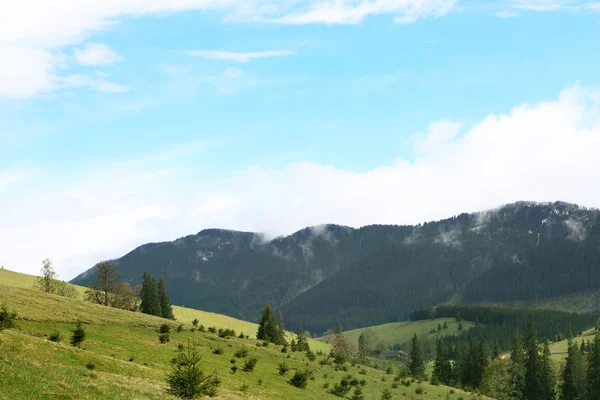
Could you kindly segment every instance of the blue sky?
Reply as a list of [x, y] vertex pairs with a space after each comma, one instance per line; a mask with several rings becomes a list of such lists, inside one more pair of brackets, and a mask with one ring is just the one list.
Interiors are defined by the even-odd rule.
[[561, 199], [598, 207], [600, 197], [583, 182], [600, 177], [593, 149], [600, 139], [600, 23], [600, 2], [568, 0], [476, 1], [418, 0], [221, 1], [213, 0], [146, 1], [108, 0], [101, 7], [85, 1], [59, 0], [53, 7], [31, 0], [9, 6], [0, 18], [0, 51], [8, 62], [0, 67], [0, 221], [0, 265], [32, 273], [38, 270], [42, 259], [49, 256], [66, 279], [104, 259], [116, 257], [147, 241], [169, 240], [210, 227], [262, 231], [269, 235], [286, 234], [309, 225], [333, 222], [355, 226], [373, 223], [413, 223], [493, 207], [514, 200], [551, 201]]

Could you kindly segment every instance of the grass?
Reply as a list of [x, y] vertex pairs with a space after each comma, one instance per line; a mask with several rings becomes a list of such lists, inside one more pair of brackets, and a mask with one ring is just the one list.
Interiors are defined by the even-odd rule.
[[[367, 367], [346, 365], [347, 371], [335, 371], [332, 365], [319, 365], [320, 357], [311, 363], [303, 353], [281, 353], [281, 346], [256, 346], [261, 343], [253, 339], [223, 339], [212, 333], [191, 332], [191, 319], [198, 318], [201, 324], [246, 331], [255, 325], [219, 315], [183, 308], [175, 308], [180, 321], [167, 321], [157, 317], [104, 307], [80, 300], [64, 298], [31, 289], [25, 275], [21, 281], [14, 274], [9, 281], [4, 272], [0, 277], [0, 302], [6, 302], [9, 308], [18, 313], [18, 328], [0, 332], [0, 400], [37, 399], [174, 399], [165, 392], [165, 375], [170, 369], [170, 360], [177, 354], [177, 346], [191, 340], [198, 344], [207, 371], [216, 371], [222, 381], [218, 399], [288, 399], [336, 398], [323, 387], [327, 383], [331, 387], [347, 374], [366, 379], [365, 399], [378, 399], [384, 388], [391, 389], [397, 400], [414, 396], [415, 386], [392, 388], [393, 379], [388, 376], [385, 383], [381, 379], [386, 372]], [[72, 347], [67, 343], [77, 319], [84, 321], [87, 337], [81, 349]], [[179, 334], [172, 328], [170, 343], [160, 344], [157, 337], [157, 327], [166, 322], [175, 328], [182, 322], [186, 328]], [[430, 400], [443, 398], [449, 389], [443, 386], [433, 386], [423, 382], [426, 394], [418, 395], [419, 399]], [[296, 371], [310, 370], [314, 379], [310, 379], [306, 389], [296, 388], [288, 382]], [[236, 352], [243, 349], [247, 350], [248, 356], [235, 362], [239, 369], [234, 375], [231, 371], [231, 360]], [[256, 357], [257, 363], [253, 372], [243, 372], [244, 361]], [[469, 399], [475, 396], [455, 389], [452, 399], [464, 398]], [[291, 368], [285, 377], [279, 374], [279, 365], [283, 361]], [[50, 335], [56, 331], [64, 337], [58, 344], [49, 340]], [[364, 377], [357, 373], [362, 367], [368, 371]], [[223, 354], [212, 354], [215, 348], [222, 348]]]
[[[432, 320], [411, 321], [391, 323], [352, 330], [344, 332], [346, 336], [357, 343], [359, 337], [362, 332], [368, 329], [378, 340], [382, 340], [386, 347], [398, 343], [402, 345], [412, 339], [414, 333], [420, 334], [424, 334], [434, 339], [442, 335], [458, 334], [458, 324], [454, 318], [440, 318]], [[467, 321], [462, 321], [463, 328], [466, 330], [474, 326], [474, 323]], [[445, 321], [448, 325], [448, 329], [437, 332], [437, 328], [438, 324], [444, 325]], [[430, 333], [431, 330], [435, 330], [435, 333]], [[320, 338], [320, 340], [326, 340], [326, 338]]]

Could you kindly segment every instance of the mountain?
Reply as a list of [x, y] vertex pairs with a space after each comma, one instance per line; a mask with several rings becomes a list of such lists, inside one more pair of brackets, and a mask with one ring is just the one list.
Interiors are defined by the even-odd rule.
[[[339, 321], [348, 329], [407, 319], [410, 312], [420, 307], [450, 300], [466, 303], [507, 302], [551, 298], [600, 288], [600, 211], [562, 202], [548, 203], [519, 202], [488, 211], [460, 215], [443, 220], [412, 226], [373, 225], [357, 229], [334, 225], [307, 228], [286, 237], [266, 241], [260, 234], [222, 230], [207, 230], [170, 242], [144, 245], [115, 261], [125, 279], [133, 284], [140, 283], [143, 271], [165, 276], [168, 289], [174, 303], [254, 320], [266, 301], [283, 312], [290, 328], [302, 326], [314, 332], [322, 332]], [[72, 280], [84, 286], [94, 277], [92, 269]]]

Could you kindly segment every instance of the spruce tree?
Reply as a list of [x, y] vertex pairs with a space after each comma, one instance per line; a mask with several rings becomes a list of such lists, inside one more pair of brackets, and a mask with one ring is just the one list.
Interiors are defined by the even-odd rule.
[[360, 385], [356, 385], [354, 389], [353, 395], [351, 396], [351, 400], [364, 400], [364, 396], [362, 388]]
[[449, 385], [452, 375], [452, 367], [449, 359], [449, 355], [445, 344], [442, 339], [438, 339], [436, 346], [436, 358], [435, 358], [433, 374], [432, 378], [445, 385]]
[[257, 339], [275, 343], [278, 341], [279, 336], [279, 330], [274, 320], [274, 317], [271, 309], [269, 305], [265, 304], [261, 318], [259, 322], [259, 327], [257, 331]]
[[485, 370], [489, 362], [485, 341], [482, 337], [479, 342], [474, 348], [472, 355], [473, 359], [472, 382], [472, 387], [475, 388], [479, 387]]
[[501, 352], [499, 344], [497, 340], [494, 340], [492, 351], [492, 359], [496, 359], [500, 356]]
[[589, 345], [588, 366], [587, 374], [588, 380], [587, 384], [588, 388], [589, 400], [600, 400], [600, 331], [597, 329], [595, 333], [594, 341]]
[[287, 345], [285, 328], [283, 315], [280, 311], [278, 314], [277, 324], [276, 322], [277, 328], [277, 341], [274, 343], [281, 345]]
[[364, 363], [367, 357], [368, 353], [368, 342], [367, 338], [362, 331], [361, 333], [358, 340], [358, 352], [359, 362]]
[[519, 330], [515, 330], [513, 345], [513, 349], [511, 353], [511, 357], [509, 369], [510, 382], [509, 383], [511, 389], [513, 390], [512, 397], [518, 399], [522, 398], [525, 387], [525, 374], [524, 355], [523, 348], [521, 344]]
[[144, 272], [141, 294], [141, 298], [140, 311], [147, 314], [158, 316], [162, 316], [161, 308], [158, 294], [157, 285], [155, 280], [148, 272]]
[[157, 286], [158, 297], [160, 305], [161, 315], [163, 318], [175, 320], [169, 298], [167, 292], [164, 282], [164, 277], [161, 277]]
[[547, 400], [540, 397], [540, 384], [539, 380], [540, 376], [539, 366], [540, 368], [539, 354], [537, 344], [537, 337], [533, 317], [531, 314], [525, 338], [525, 357], [524, 361], [525, 369], [525, 386], [524, 397], [529, 400]]
[[556, 383], [555, 374], [551, 358], [550, 359], [551, 354], [548, 341], [546, 339], [544, 342], [542, 356], [540, 361], [539, 378], [539, 390], [537, 398], [543, 400], [554, 400], [556, 397], [556, 390], [555, 392]]
[[411, 346], [409, 354], [408, 368], [410, 372], [413, 377], [418, 378], [423, 376], [425, 371], [425, 363], [423, 359], [422, 350], [416, 333], [415, 333], [411, 342]]
[[296, 347], [297, 351], [306, 352], [306, 351], [310, 351], [308, 340], [304, 334], [303, 329], [300, 327], [297, 334], [297, 338]]
[[81, 321], [78, 321], [71, 337], [70, 342], [72, 346], [81, 347], [81, 345], [86, 338], [86, 333]]
[[561, 392], [561, 400], [587, 400], [587, 389], [584, 365], [583, 364], [583, 357], [576, 342], [569, 338], [569, 344], [567, 361], [562, 375], [563, 381]]

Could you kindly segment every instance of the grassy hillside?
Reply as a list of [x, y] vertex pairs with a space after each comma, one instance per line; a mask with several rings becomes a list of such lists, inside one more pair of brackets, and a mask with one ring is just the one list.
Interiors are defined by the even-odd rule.
[[[376, 336], [378, 340], [383, 340], [385, 347], [398, 343], [403, 344], [409, 341], [415, 333], [420, 334], [425, 334], [434, 339], [442, 335], [449, 335], [458, 334], [458, 324], [454, 318], [439, 318], [433, 320], [411, 321], [391, 323], [373, 326], [371, 327], [352, 330], [343, 333], [348, 337], [357, 343], [361, 332], [367, 329]], [[474, 326], [474, 323], [467, 321], [463, 321], [462, 324], [465, 330]], [[444, 325], [445, 321], [449, 329], [438, 332], [437, 329], [438, 324]], [[432, 329], [437, 331], [435, 333], [429, 333]], [[325, 341], [325, 338], [320, 339]]]
[[[68, 299], [26, 288], [7, 286], [8, 279], [0, 279], [0, 303], [5, 302], [10, 309], [18, 313], [18, 329], [0, 331], [0, 400], [57, 398], [64, 399], [171, 399], [165, 392], [164, 376], [170, 370], [170, 361], [176, 354], [177, 344], [193, 340], [199, 345], [207, 371], [216, 371], [222, 381], [218, 399], [279, 399], [336, 398], [323, 387], [327, 382], [331, 386], [347, 374], [366, 380], [365, 399], [378, 399], [383, 388], [390, 388], [398, 399], [414, 397], [417, 385], [392, 387], [393, 377], [373, 368], [365, 368], [366, 375], [358, 374], [359, 367], [346, 365], [347, 371], [335, 371], [333, 366], [319, 364], [320, 357], [312, 363], [301, 353], [283, 354], [280, 346], [256, 346], [261, 343], [251, 339], [222, 339], [211, 333], [191, 332], [188, 320], [198, 315], [206, 318], [203, 323], [247, 324], [210, 313], [181, 309], [186, 328], [178, 334], [175, 330], [179, 323], [147, 315], [109, 308], [75, 299]], [[235, 361], [240, 370], [234, 375], [230, 369], [234, 353], [240, 349], [245, 349], [259, 361], [254, 372], [242, 372], [244, 359]], [[79, 319], [85, 323], [87, 338], [81, 349], [70, 346], [68, 340], [74, 321]], [[313, 371], [314, 380], [309, 380], [307, 389], [298, 389], [289, 384], [289, 378], [296, 369]], [[430, 400], [442, 398], [450, 388], [422, 383], [426, 394], [418, 395], [419, 399]], [[156, 328], [164, 321], [172, 325], [171, 340], [168, 344], [158, 344]], [[292, 369], [286, 378], [278, 375], [278, 364], [285, 361]], [[50, 342], [47, 337], [54, 332], [60, 332], [64, 338], [60, 343]], [[450, 399], [471, 398], [467, 394], [455, 389]], [[222, 349], [223, 354], [214, 354], [213, 349]], [[92, 370], [85, 367], [92, 364], [96, 367]]]

